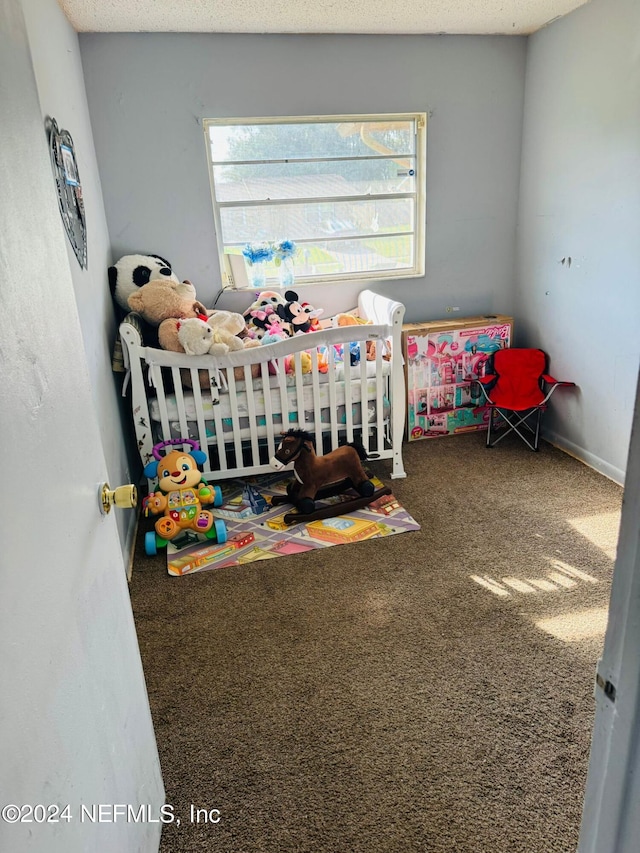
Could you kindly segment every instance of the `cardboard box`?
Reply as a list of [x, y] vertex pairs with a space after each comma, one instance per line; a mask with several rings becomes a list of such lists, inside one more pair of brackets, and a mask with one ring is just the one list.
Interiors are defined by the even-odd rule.
[[485, 364], [493, 351], [511, 346], [513, 334], [513, 318], [502, 314], [430, 321], [404, 325], [402, 337], [407, 395], [407, 423], [406, 432], [408, 441], [486, 429], [490, 412], [483, 404], [484, 398], [477, 379], [484, 374]]

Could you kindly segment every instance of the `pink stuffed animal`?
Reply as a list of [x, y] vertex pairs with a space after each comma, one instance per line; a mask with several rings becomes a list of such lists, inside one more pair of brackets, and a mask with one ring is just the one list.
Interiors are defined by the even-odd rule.
[[272, 314], [267, 317], [265, 331], [265, 332], [261, 340], [262, 345], [288, 339], [289, 336], [280, 323], [276, 314]]

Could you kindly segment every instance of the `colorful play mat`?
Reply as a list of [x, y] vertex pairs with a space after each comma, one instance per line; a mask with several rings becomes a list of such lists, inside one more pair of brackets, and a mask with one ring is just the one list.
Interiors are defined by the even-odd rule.
[[[288, 473], [221, 484], [224, 502], [220, 507], [207, 507], [216, 517], [224, 520], [227, 530], [226, 543], [214, 542], [188, 530], [167, 545], [167, 566], [170, 575], [181, 576], [201, 571], [240, 565], [328, 547], [418, 530], [420, 526], [392, 495], [386, 495], [365, 507], [347, 514], [339, 515], [339, 504], [345, 498], [339, 497], [327, 499], [337, 504], [335, 517], [288, 526], [283, 520], [284, 515], [292, 510], [291, 504], [270, 507], [270, 497], [286, 493], [286, 487], [292, 476]], [[374, 476], [373, 481], [377, 489], [383, 484]]]

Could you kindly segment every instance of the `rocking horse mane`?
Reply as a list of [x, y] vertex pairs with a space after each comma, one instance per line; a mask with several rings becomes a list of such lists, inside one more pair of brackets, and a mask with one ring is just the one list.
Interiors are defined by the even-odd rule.
[[306, 430], [300, 429], [290, 428], [286, 433], [282, 433], [283, 438], [298, 438], [304, 441], [310, 441], [315, 446], [314, 436]]
[[[291, 428], [285, 433], [281, 433], [283, 440], [287, 438], [295, 438], [304, 441], [310, 441], [315, 450], [315, 437], [309, 432], [302, 429]], [[357, 453], [361, 460], [366, 461], [371, 458], [361, 443], [354, 441], [340, 447], [352, 447]]]

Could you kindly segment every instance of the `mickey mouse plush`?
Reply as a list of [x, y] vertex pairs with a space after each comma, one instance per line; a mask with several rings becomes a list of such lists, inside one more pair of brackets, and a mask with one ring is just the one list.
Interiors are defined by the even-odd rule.
[[323, 313], [323, 309], [315, 309], [308, 303], [299, 303], [299, 298], [297, 293], [293, 291], [285, 291], [285, 304], [276, 306], [277, 312], [281, 319], [290, 324], [294, 335], [300, 332], [307, 332], [312, 329], [314, 319], [318, 317]]

